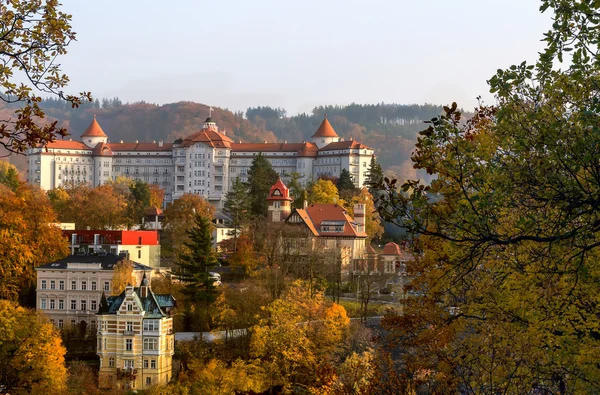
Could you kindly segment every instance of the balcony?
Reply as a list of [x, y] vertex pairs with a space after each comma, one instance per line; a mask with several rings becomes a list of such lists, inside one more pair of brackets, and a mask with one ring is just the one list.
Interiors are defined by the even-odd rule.
[[117, 379], [120, 380], [126, 379], [131, 380], [135, 380], [138, 372], [137, 369], [127, 368], [123, 369], [117, 368]]
[[130, 330], [124, 330], [123, 333], [124, 336], [132, 336], [136, 333], [134, 331]]

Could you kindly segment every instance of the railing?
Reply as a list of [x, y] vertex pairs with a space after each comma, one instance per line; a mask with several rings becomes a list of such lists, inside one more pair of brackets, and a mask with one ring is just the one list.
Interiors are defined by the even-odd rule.
[[123, 335], [127, 336], [131, 336], [134, 335], [134, 331], [130, 330], [124, 330], [123, 333]]

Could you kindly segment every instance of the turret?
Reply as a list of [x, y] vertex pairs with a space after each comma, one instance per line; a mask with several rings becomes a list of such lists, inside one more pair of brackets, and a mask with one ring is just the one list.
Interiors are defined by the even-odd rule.
[[268, 205], [268, 222], [280, 222], [285, 220], [291, 213], [291, 203], [293, 199], [289, 195], [289, 190], [280, 179], [270, 188], [267, 199]]
[[81, 139], [84, 144], [93, 149], [98, 143], [107, 143], [108, 138], [100, 126], [96, 119], [96, 115], [95, 114], [92, 121], [88, 127], [81, 136]]

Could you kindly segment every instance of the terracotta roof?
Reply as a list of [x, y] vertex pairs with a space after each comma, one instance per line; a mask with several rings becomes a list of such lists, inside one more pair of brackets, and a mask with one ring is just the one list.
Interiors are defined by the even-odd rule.
[[81, 136], [82, 137], [107, 137], [107, 136], [102, 129], [98, 123], [96, 119], [96, 118], [95, 114], [94, 117], [92, 121], [88, 127]]
[[393, 242], [390, 242], [385, 245], [383, 250], [382, 255], [403, 255], [403, 251], [401, 249], [399, 245]]
[[318, 148], [315, 143], [309, 142], [305, 142], [303, 147], [302, 149], [298, 151], [297, 156], [302, 157], [316, 157], [318, 153]]
[[[352, 224], [353, 220], [342, 207], [336, 204], [313, 204], [305, 209], [296, 209], [295, 211], [303, 220], [315, 236], [342, 237], [367, 237], [367, 234], [363, 232], [357, 232]], [[344, 227], [342, 232], [325, 232], [321, 231], [321, 224], [325, 221], [329, 221], [342, 222]]]
[[296, 152], [303, 149], [306, 143], [234, 143], [230, 145], [234, 152]]
[[352, 141], [347, 141], [333, 142], [329, 144], [322, 148], [321, 147], [321, 151], [333, 150], [346, 149], [371, 149], [370, 147], [366, 146], [359, 142], [350, 140]]
[[[82, 150], [91, 150], [88, 146], [83, 143], [79, 141], [65, 140], [55, 140], [55, 141], [48, 143], [43, 147], [50, 149], [68, 149], [75, 150], [73, 149]], [[38, 148], [42, 148], [41, 144]]]
[[323, 121], [317, 130], [312, 136], [313, 137], [339, 137], [329, 122], [326, 115]]
[[[267, 201], [290, 201], [294, 200], [289, 196], [289, 190], [285, 184], [279, 179], [270, 189], [268, 194]], [[278, 194], [275, 192], [278, 191]]]
[[150, 143], [128, 142], [122, 143], [108, 143], [107, 146], [113, 151], [171, 151], [173, 144], [171, 143], [163, 143], [162, 147], [157, 143]]
[[229, 149], [234, 141], [225, 135], [218, 132], [212, 129], [207, 129], [205, 128], [185, 138], [181, 144], [186, 147], [190, 146], [198, 142], [200, 142], [216, 148], [225, 147]]
[[109, 146], [109, 145], [103, 142], [99, 142], [94, 148], [92, 152], [93, 156], [111, 156], [114, 154]]

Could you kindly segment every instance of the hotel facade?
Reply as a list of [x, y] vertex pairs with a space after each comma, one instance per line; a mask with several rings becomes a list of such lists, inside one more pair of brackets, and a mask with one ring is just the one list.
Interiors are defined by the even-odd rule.
[[75, 184], [86, 184], [97, 186], [123, 176], [160, 186], [165, 192], [165, 202], [170, 202], [187, 193], [200, 195], [217, 207], [221, 208], [226, 194], [235, 180], [247, 181], [247, 175], [255, 155], [263, 154], [272, 165], [274, 170], [285, 180], [293, 172], [299, 173], [304, 183], [323, 176], [335, 178], [340, 176], [342, 169], [348, 169], [357, 188], [362, 187], [366, 181], [373, 149], [351, 139], [347, 141], [337, 135], [326, 117], [310, 140], [299, 143], [249, 143], [235, 142], [219, 129], [210, 117], [206, 119], [201, 130], [183, 139], [179, 139], [172, 143], [159, 142], [110, 142], [95, 117], [81, 136], [80, 141], [68, 140], [57, 140], [49, 144], [28, 150], [28, 182], [45, 190]]

